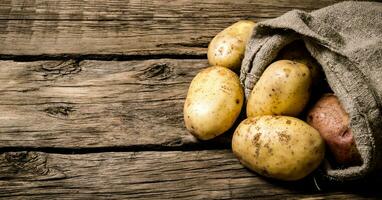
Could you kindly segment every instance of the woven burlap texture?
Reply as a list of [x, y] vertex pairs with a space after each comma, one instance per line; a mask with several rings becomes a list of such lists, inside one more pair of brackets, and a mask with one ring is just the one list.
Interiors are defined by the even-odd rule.
[[362, 166], [353, 166], [343, 169], [334, 169], [327, 161], [321, 168], [322, 176], [333, 181], [344, 181], [360, 179], [381, 168], [382, 164], [382, 118], [381, 114], [382, 94], [382, 3], [374, 2], [354, 2], [350, 1], [340, 3], [308, 13], [300, 10], [292, 10], [277, 18], [258, 23], [254, 29], [252, 36], [247, 46], [245, 56], [242, 63], [240, 78], [245, 90], [246, 98], [264, 70], [276, 57], [279, 51], [288, 44], [296, 40], [303, 40], [309, 52], [318, 62], [322, 67], [330, 87], [338, 97], [350, 116], [350, 124], [355, 141], [363, 161]]

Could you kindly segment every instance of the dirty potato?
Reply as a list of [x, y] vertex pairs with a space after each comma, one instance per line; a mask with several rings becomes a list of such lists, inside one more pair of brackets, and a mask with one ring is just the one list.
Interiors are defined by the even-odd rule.
[[308, 67], [304, 64], [288, 60], [280, 60], [269, 65], [255, 85], [249, 97], [247, 105], [247, 116], [250, 117], [262, 115], [279, 115], [296, 116], [303, 110], [309, 99], [311, 80], [310, 71]]
[[246, 20], [242, 20], [230, 26], [219, 33], [213, 38], [209, 45], [207, 54], [209, 63], [212, 65], [216, 65], [229, 68], [233, 70], [236, 70], [240, 68], [242, 59], [243, 59], [246, 45], [252, 33], [252, 31], [255, 25], [253, 21]]
[[312, 83], [314, 84], [318, 84], [322, 78], [323, 74], [321, 68], [317, 62], [310, 54], [302, 40], [298, 40], [290, 44], [285, 47], [279, 52], [278, 59], [283, 60], [291, 60], [297, 62], [299, 62], [306, 65], [310, 70], [312, 78]]
[[186, 127], [193, 135], [202, 140], [206, 140], [211, 139], [225, 132], [233, 125], [241, 110], [243, 102], [243, 93], [238, 76], [233, 72], [227, 68], [214, 66], [201, 71], [192, 81], [188, 91], [187, 97], [184, 106], [184, 119]]
[[306, 176], [319, 166], [324, 157], [325, 147], [323, 139], [319, 135], [318, 131], [301, 120], [293, 117], [283, 116], [259, 116], [251, 118], [242, 121], [234, 133], [232, 141], [232, 148], [233, 152], [238, 158], [243, 165], [264, 176], [282, 180], [297, 180]]
[[338, 99], [334, 94], [325, 94], [311, 109], [308, 113], [307, 122], [312, 126], [317, 129], [325, 141], [329, 148], [337, 164], [344, 165], [356, 165], [361, 163], [361, 157], [356, 146], [352, 132], [350, 126], [350, 120], [348, 115]]

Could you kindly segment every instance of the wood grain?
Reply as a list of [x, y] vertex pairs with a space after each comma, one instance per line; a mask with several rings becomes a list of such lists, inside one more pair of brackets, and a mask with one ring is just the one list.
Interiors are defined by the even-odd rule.
[[[262, 178], [242, 167], [229, 150], [216, 150], [222, 148], [229, 148], [229, 134], [212, 141], [200, 143], [184, 129], [182, 112], [183, 102], [190, 82], [197, 72], [208, 65], [205, 58], [207, 45], [214, 35], [237, 20], [248, 19], [260, 21], [276, 17], [292, 9], [313, 10], [335, 3], [340, 0], [242, 0], [238, 1], [200, 0], [130, 0], [96, 1], [60, 0], [39, 1], [33, 0], [0, 0], [0, 59], [37, 60], [32, 62], [0, 61], [0, 156], [0, 199], [254, 199], [381, 199], [382, 193], [378, 188], [379, 182], [321, 192], [317, 191], [310, 178], [299, 182], [287, 183]], [[10, 149], [33, 149], [41, 151], [7, 151]], [[104, 61], [87, 60], [87, 58], [108, 60]], [[156, 59], [165, 57], [177, 59]], [[113, 59], [129, 61], [113, 61]]]
[[64, 0], [38, 1], [30, 1], [9, 0], [0, 2], [0, 55], [6, 58], [23, 55], [60, 55], [76, 56], [81, 55], [121, 55], [125, 56], [148, 55], [160, 55], [164, 56], [179, 55], [205, 55], [207, 45], [214, 35], [234, 22], [243, 19], [250, 19], [258, 21], [276, 17], [292, 9], [300, 9], [308, 11], [324, 7], [339, 1], [340, 0], [259, 0], [255, 1], [247, 0], [234, 1], [226, 0], [222, 1], [218, 0], [195, 0], [191, 1], [183, 0], [134, 0], [126, 1], [122, 0], [108, 1], [99, 0], [93, 1]]
[[185, 152], [181, 151], [161, 152], [115, 152], [75, 155], [49, 154], [38, 152], [8, 152], [0, 155], [0, 196], [15, 199], [105, 199], [197, 199], [303, 199], [367, 199], [381, 197], [381, 193], [374, 187], [344, 191], [328, 192], [317, 192], [310, 180], [298, 182], [283, 183], [262, 178], [242, 167], [230, 151], [224, 150], [197, 151]]
[[183, 105], [187, 92], [189, 84], [198, 71], [208, 66], [207, 60], [186, 60], [160, 59], [158, 60], [128, 61], [77, 61], [73, 60], [59, 61], [18, 62], [10, 61], [0, 61], [0, 147], [50, 147], [73, 148], [100, 147], [124, 147], [144, 145], [157, 145], [166, 147], [181, 146], [198, 142], [186, 131], [183, 121]]

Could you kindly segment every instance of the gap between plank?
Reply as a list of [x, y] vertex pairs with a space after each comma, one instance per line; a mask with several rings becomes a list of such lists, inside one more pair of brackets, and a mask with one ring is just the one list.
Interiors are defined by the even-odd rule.
[[0, 153], [10, 152], [29, 151], [49, 153], [60, 154], [90, 154], [94, 153], [117, 152], [134, 152], [157, 151], [165, 152], [172, 151], [192, 151], [215, 150], [226, 150], [230, 149], [230, 145], [224, 144], [225, 145], [219, 144], [209, 144], [206, 142], [200, 142], [202, 143], [191, 144], [179, 146], [170, 146], [154, 145], [156, 144], [151, 145], [123, 146], [101, 147], [78, 147], [80, 148], [71, 147], [65, 148], [67, 147], [0, 147]]
[[0, 60], [11, 60], [19, 62], [26, 62], [46, 60], [66, 60], [71, 59], [79, 61], [86, 60], [114, 61], [127, 61], [140, 60], [163, 59], [207, 59], [207, 54], [194, 55], [196, 54], [158, 54], [138, 55], [134, 55], [112, 54], [55, 54], [47, 55], [49, 54], [37, 55], [18, 55], [0, 54]]

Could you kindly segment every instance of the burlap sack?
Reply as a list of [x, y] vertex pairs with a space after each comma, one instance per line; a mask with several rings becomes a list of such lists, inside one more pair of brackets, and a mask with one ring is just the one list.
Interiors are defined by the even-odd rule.
[[254, 30], [252, 37], [247, 46], [246, 53], [242, 65], [240, 77], [247, 97], [254, 85], [265, 69], [276, 57], [280, 49], [295, 40], [299, 39], [303, 40], [308, 50], [322, 67], [329, 84], [331, 88], [338, 97], [350, 116], [351, 120], [350, 125], [355, 138], [356, 144], [363, 161], [362, 166], [354, 166], [343, 169], [333, 169], [327, 161], [321, 169], [323, 176], [332, 181], [347, 181], [360, 179], [381, 168], [382, 164], [382, 118], [381, 114], [382, 92], [382, 3], [374, 2], [350, 2], [339, 3], [310, 13], [298, 10], [293, 10], [277, 18], [258, 23]]

